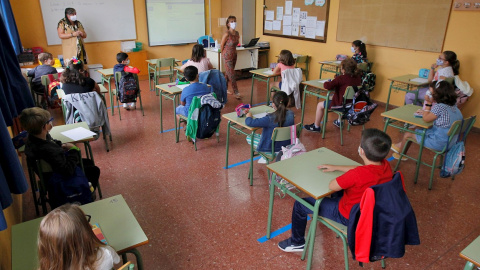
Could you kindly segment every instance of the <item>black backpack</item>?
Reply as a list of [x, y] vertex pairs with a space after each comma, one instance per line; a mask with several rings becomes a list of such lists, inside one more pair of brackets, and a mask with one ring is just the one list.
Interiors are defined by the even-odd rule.
[[370, 99], [368, 90], [363, 87], [362, 86], [359, 90], [357, 86], [353, 86], [355, 93], [352, 103], [348, 108], [345, 108], [347, 112], [343, 114], [343, 119], [347, 120], [351, 126], [355, 126], [362, 125], [369, 121], [371, 113], [377, 108], [378, 104], [372, 103]]
[[200, 139], [210, 138], [215, 132], [220, 123], [221, 117], [220, 108], [213, 108], [210, 104], [205, 104], [201, 106], [199, 112], [198, 121], [198, 125], [196, 137]]
[[77, 166], [73, 175], [71, 176], [65, 176], [55, 172], [52, 175], [47, 181], [47, 190], [49, 199], [49, 203], [52, 209], [62, 205], [66, 203], [73, 203], [77, 202], [81, 204], [86, 204], [92, 202], [92, 193], [88, 184], [88, 180], [82, 170], [79, 166]]
[[119, 100], [122, 104], [123, 103], [135, 102], [138, 92], [137, 83], [133, 74], [131, 73], [126, 72], [122, 72], [122, 76], [118, 84], [118, 90]]
[[368, 72], [370, 73], [364, 73], [364, 75], [362, 77], [362, 88], [366, 90], [367, 92], [371, 92], [373, 91], [375, 86], [376, 76], [374, 73]]

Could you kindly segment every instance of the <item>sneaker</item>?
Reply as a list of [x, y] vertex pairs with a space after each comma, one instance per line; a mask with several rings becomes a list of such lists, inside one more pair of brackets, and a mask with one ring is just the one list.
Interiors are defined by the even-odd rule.
[[305, 244], [302, 244], [300, 245], [292, 243], [291, 238], [288, 238], [278, 243], [278, 246], [282, 251], [287, 252], [303, 252]]
[[127, 110], [130, 110], [130, 108], [127, 103], [123, 103], [123, 108]]
[[[392, 157], [397, 160], [400, 158], [400, 154], [398, 153], [394, 153], [393, 152]], [[403, 155], [402, 161], [404, 161], [408, 160], [408, 158], [404, 156]]]
[[342, 124], [342, 122], [337, 119], [338, 120], [334, 120], [333, 123], [333, 125], [339, 128], [341, 128]]
[[267, 163], [266, 159], [262, 156], [258, 161], [259, 164], [266, 164]]
[[130, 109], [133, 110], [137, 109], [136, 108], [136, 104], [134, 102], [131, 106], [130, 104]]
[[315, 125], [316, 124], [312, 124], [308, 125], [305, 125], [304, 128], [305, 129], [312, 132], [321, 132], [321, 127], [316, 128]]
[[400, 153], [401, 152], [400, 148], [393, 144], [391, 146], [391, 150], [396, 153]]

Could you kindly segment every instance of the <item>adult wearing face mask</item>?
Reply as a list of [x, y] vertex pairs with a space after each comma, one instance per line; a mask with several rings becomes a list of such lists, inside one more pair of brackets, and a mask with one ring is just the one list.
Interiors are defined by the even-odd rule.
[[60, 20], [57, 27], [58, 36], [62, 41], [62, 45], [63, 55], [65, 63], [67, 63], [74, 57], [81, 61], [85, 64], [87, 64], [87, 57], [84, 45], [83, 39], [87, 37], [87, 35], [84, 29], [82, 24], [77, 20], [76, 10], [73, 8], [65, 8], [65, 17]]
[[226, 72], [227, 88], [230, 80], [232, 87], [233, 91], [227, 90], [227, 94], [235, 94], [235, 99], [241, 99], [242, 97], [239, 92], [236, 81], [235, 68], [236, 63], [237, 59], [237, 55], [236, 48], [239, 42], [239, 33], [235, 30], [236, 26], [236, 17], [231, 15], [227, 19], [226, 23], [227, 29], [226, 33], [223, 35], [220, 47], [223, 59], [225, 60], [225, 74]]

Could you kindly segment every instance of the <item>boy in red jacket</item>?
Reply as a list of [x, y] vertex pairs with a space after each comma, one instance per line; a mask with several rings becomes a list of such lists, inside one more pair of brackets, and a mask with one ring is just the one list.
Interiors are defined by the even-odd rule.
[[[324, 198], [319, 207], [319, 215], [345, 225], [348, 225], [348, 220], [350, 211], [355, 204], [359, 203], [364, 191], [370, 186], [384, 183], [390, 181], [393, 176], [390, 164], [384, 159], [389, 152], [392, 141], [390, 137], [385, 133], [377, 129], [367, 129], [363, 131], [360, 145], [358, 148], [358, 153], [362, 159], [365, 165], [361, 166], [320, 165], [317, 167], [325, 172], [338, 171], [346, 172], [330, 182], [329, 188], [334, 191], [343, 191], [343, 195], [330, 198]], [[305, 242], [305, 233], [307, 221], [307, 215], [314, 213], [298, 201], [294, 205], [292, 215], [292, 236], [278, 243], [280, 249], [286, 252], [299, 252], [303, 251]], [[310, 197], [303, 199], [312, 205], [315, 205], [315, 199]]]

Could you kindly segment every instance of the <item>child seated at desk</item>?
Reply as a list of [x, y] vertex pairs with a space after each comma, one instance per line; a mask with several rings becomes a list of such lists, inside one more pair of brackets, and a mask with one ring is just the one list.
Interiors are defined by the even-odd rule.
[[42, 65], [37, 66], [33, 69], [28, 71], [27, 74], [29, 77], [33, 77], [32, 82], [32, 90], [36, 92], [37, 93], [42, 94], [45, 92], [45, 88], [42, 84], [41, 81], [41, 77], [44, 75], [53, 74], [57, 74], [57, 69], [52, 66], [54, 63], [53, 56], [51, 53], [45, 52], [44, 53], [40, 53], [38, 56], [38, 60], [43, 63], [42, 64]]
[[[275, 75], [280, 76], [283, 71], [288, 69], [292, 69], [295, 68], [295, 60], [292, 54], [289, 50], [282, 50], [279, 55], [278, 60], [278, 62], [276, 66], [273, 70], [273, 75]], [[279, 82], [278, 87], [281, 88], [281, 82]]]
[[78, 205], [70, 204], [66, 204], [53, 210], [44, 217], [40, 223], [38, 237], [38, 253], [39, 265], [38, 270], [88, 269], [103, 270], [111, 270], [115, 264], [120, 263], [120, 257], [113, 248], [101, 242], [94, 233], [89, 222], [90, 216], [86, 215]]
[[[271, 139], [274, 128], [279, 127], [286, 127], [294, 125], [294, 113], [287, 109], [289, 98], [285, 92], [279, 91], [273, 97], [272, 106], [276, 111], [261, 118], [254, 118], [251, 112], [247, 112], [245, 123], [251, 127], [258, 127], [262, 128], [262, 135], [254, 134], [253, 143], [256, 151], [263, 152], [271, 152], [272, 139]], [[279, 142], [275, 142], [275, 152], [279, 152], [282, 146], [286, 146], [290, 144], [290, 140]], [[266, 160], [262, 157], [257, 163], [265, 164]], [[250, 137], [247, 137], [247, 143], [251, 143]]]
[[85, 93], [95, 91], [100, 95], [100, 88], [94, 80], [87, 76], [87, 72], [85, 71], [83, 62], [75, 57], [74, 56], [68, 64], [62, 75], [60, 80], [62, 84], [62, 88], [65, 94], [66, 95], [76, 93]]
[[[342, 61], [340, 65], [341, 75], [336, 76], [334, 80], [324, 82], [324, 88], [329, 90], [334, 88], [335, 90], [333, 97], [328, 103], [328, 109], [332, 106], [341, 106], [343, 103], [343, 97], [347, 87], [352, 86], [361, 86], [361, 75], [362, 71], [357, 68], [357, 63], [353, 59], [349, 58]], [[314, 132], [321, 132], [321, 128], [320, 125], [324, 115], [324, 109], [327, 105], [327, 101], [321, 102], [317, 105], [315, 118], [315, 122], [309, 125], [305, 125], [304, 128], [309, 131]], [[334, 125], [339, 126], [340, 124], [339, 120], [334, 120]], [[347, 102], [351, 102], [351, 100], [347, 100]], [[327, 123], [323, 123], [324, 125]]]
[[211, 93], [211, 89], [205, 84], [199, 82], [198, 69], [194, 66], [189, 66], [185, 68], [184, 73], [185, 78], [190, 82], [190, 85], [184, 88], [182, 92], [180, 97], [180, 101], [181, 105], [178, 106], [175, 111], [177, 115], [182, 115], [188, 117], [189, 108], [192, 101], [195, 96], [202, 96]]
[[[358, 153], [364, 164], [363, 166], [347, 166], [323, 164], [317, 167], [324, 172], [340, 171], [345, 173], [329, 183], [329, 189], [333, 191], [343, 191], [343, 194], [333, 193], [340, 196], [325, 197], [321, 202], [319, 208], [319, 216], [327, 218], [344, 225], [348, 225], [350, 211], [355, 204], [359, 203], [364, 192], [368, 187], [379, 184], [385, 183], [391, 180], [393, 176], [392, 170], [389, 163], [385, 158], [389, 152], [392, 141], [390, 137], [385, 133], [377, 129], [367, 129], [362, 132], [362, 136], [360, 144], [358, 148]], [[305, 233], [307, 222], [307, 216], [314, 212], [296, 200], [293, 207], [292, 216], [292, 233], [291, 237], [280, 242], [277, 247], [286, 252], [299, 252], [303, 251], [305, 243]], [[305, 201], [313, 206], [316, 203], [314, 197], [304, 198]]]
[[205, 52], [203, 45], [199, 44], [195, 44], [192, 49], [192, 54], [190, 59], [184, 64], [179, 69], [183, 72], [187, 66], [193, 66], [197, 67], [199, 73], [212, 69], [213, 69], [213, 66], [210, 61], [209, 58], [206, 57]]
[[[422, 113], [422, 117], [425, 122], [433, 122], [433, 126], [425, 132], [424, 146], [432, 149], [438, 151], [442, 150], [448, 142], [448, 132], [453, 123], [458, 120], [462, 120], [463, 118], [462, 114], [456, 105], [457, 95], [452, 85], [445, 81], [438, 82], [434, 81], [430, 83], [430, 91], [432, 91], [432, 99], [426, 99], [426, 110], [419, 110], [418, 113]], [[400, 157], [399, 153], [407, 142], [407, 138], [414, 138], [417, 142], [421, 142], [421, 136], [409, 132], [405, 132], [401, 141], [392, 146], [393, 156], [396, 160]], [[408, 144], [405, 153], [408, 151]]]
[[[121, 52], [117, 54], [116, 59], [118, 63], [114, 66], [113, 70], [114, 74], [117, 72], [121, 72], [123, 77], [125, 72], [127, 72], [137, 74], [140, 72], [136, 67], [129, 67], [130, 61], [127, 53]], [[136, 102], [132, 102], [128, 103], [123, 103], [123, 105], [124, 109], [128, 110], [132, 109], [136, 109]], [[118, 83], [120, 82], [116, 82], [116, 84]]]
[[[47, 189], [56, 190], [55, 187], [51, 186], [49, 181], [54, 172], [70, 179], [75, 177], [78, 178], [76, 174], [77, 168], [80, 164], [80, 157], [79, 153], [80, 149], [72, 143], [63, 143], [57, 140], [52, 139], [49, 132], [53, 127], [53, 119], [49, 111], [36, 107], [23, 109], [19, 117], [21, 125], [29, 134], [25, 148], [25, 152], [27, 159], [34, 160], [42, 159], [51, 166], [53, 173], [44, 173]], [[100, 169], [94, 165], [92, 161], [88, 159], [82, 159], [86, 180], [92, 184], [93, 188], [97, 187], [100, 174]], [[55, 195], [50, 193], [49, 201], [52, 208], [56, 207], [58, 203], [51, 198]], [[85, 183], [87, 187], [89, 183]], [[55, 197], [61, 196], [57, 194]]]
[[366, 47], [365, 43], [360, 40], [356, 40], [352, 42], [351, 51], [353, 53], [352, 59], [354, 59], [357, 64], [368, 62], [367, 58], [367, 54]]

